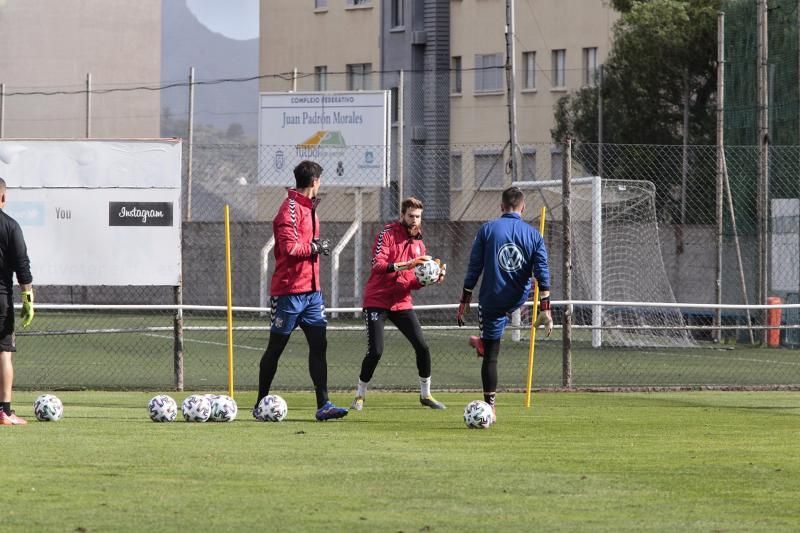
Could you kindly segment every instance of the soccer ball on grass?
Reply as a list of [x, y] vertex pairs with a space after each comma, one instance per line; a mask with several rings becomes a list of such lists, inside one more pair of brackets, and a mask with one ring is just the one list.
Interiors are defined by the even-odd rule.
[[173, 422], [177, 417], [178, 408], [174, 399], [168, 395], [157, 395], [150, 400], [148, 404], [148, 412], [151, 420], [155, 422]]
[[189, 422], [205, 422], [209, 419], [211, 411], [211, 405], [208, 399], [205, 395], [190, 395], [182, 401], [182, 411], [184, 419]]
[[210, 408], [210, 415], [209, 420], [216, 422], [230, 422], [236, 419], [238, 411], [237, 403], [230, 396], [224, 395], [216, 395], [211, 399]]
[[280, 422], [286, 417], [288, 410], [287, 404], [283, 398], [277, 395], [268, 395], [261, 399], [261, 400], [253, 412], [253, 417], [260, 421], [271, 422]]
[[38, 421], [57, 421], [63, 417], [63, 404], [59, 398], [50, 394], [43, 394], [36, 398], [34, 405], [34, 413]]
[[487, 402], [479, 400], [475, 400], [468, 403], [464, 411], [464, 421], [467, 427], [473, 429], [485, 429], [491, 426], [494, 421], [494, 413], [492, 407]]

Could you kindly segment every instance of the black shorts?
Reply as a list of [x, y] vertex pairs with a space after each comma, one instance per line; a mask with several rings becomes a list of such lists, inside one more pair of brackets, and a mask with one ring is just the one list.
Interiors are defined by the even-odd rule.
[[0, 296], [0, 351], [7, 352], [16, 352], [14, 328], [14, 310], [13, 305], [5, 296]]

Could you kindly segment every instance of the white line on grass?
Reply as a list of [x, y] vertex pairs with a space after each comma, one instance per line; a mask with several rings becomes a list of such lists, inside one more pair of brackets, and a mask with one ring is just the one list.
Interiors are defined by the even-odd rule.
[[706, 359], [718, 359], [728, 361], [750, 362], [759, 363], [768, 363], [777, 365], [794, 366], [800, 366], [799, 362], [780, 361], [765, 359], [761, 359], [738, 357], [726, 357], [711, 355], [691, 354], [687, 354], [664, 352], [653, 352], [645, 351], [643, 355], [656, 355], [669, 356], [686, 357]]
[[[199, 340], [187, 338], [184, 338], [184, 342], [190, 342], [202, 344], [206, 344], [218, 346], [227, 346], [227, 343], [213, 341]], [[245, 345], [235, 344], [234, 343], [234, 347], [239, 348], [257, 351], [262, 351], [265, 349], [261, 347], [254, 347]], [[159, 338], [169, 339], [173, 339], [174, 336], [161, 335], [153, 334], [144, 334], [145, 336]]]

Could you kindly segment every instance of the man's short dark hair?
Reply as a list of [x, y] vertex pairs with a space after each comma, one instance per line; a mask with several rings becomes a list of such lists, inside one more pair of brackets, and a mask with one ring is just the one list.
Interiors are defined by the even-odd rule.
[[502, 205], [508, 209], [518, 210], [524, 201], [524, 193], [520, 188], [513, 186], [512, 187], [505, 189], [502, 194]]
[[6, 190], [7, 186], [6, 182], [1, 176], [0, 179], [0, 193], [4, 192]]
[[423, 209], [423, 203], [415, 197], [409, 197], [404, 199], [401, 205], [401, 213], [405, 214], [408, 209]]
[[300, 189], [312, 186], [314, 178], [320, 178], [323, 170], [318, 163], [308, 160], [304, 160], [297, 165], [294, 170], [294, 174], [296, 182], [296, 188]]

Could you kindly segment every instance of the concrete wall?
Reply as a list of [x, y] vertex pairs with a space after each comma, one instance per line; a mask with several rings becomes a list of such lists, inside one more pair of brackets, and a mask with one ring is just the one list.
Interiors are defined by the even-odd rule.
[[[124, 0], [5, 0], [0, 5], [0, 82], [6, 85], [4, 132], [5, 137], [85, 137], [86, 94], [45, 95], [17, 95], [18, 92], [47, 91], [79, 92], [85, 89], [86, 74], [91, 72], [94, 89], [154, 84], [160, 80], [161, 50], [161, 2], [157, 0], [139, 0], [135, 2]], [[92, 95], [91, 137], [159, 137], [160, 96], [158, 91], [136, 91]]]
[[[260, 18], [261, 29], [259, 66], [261, 74], [291, 73], [295, 67], [301, 72], [313, 74], [315, 66], [326, 65], [329, 73], [345, 73], [347, 64], [371, 63], [374, 70], [380, 70], [379, 16], [380, 12], [378, 2], [355, 6], [347, 6], [345, 0], [330, 0], [325, 9], [314, 9], [314, 1], [282, 0], [270, 0], [261, 2]], [[284, 91], [292, 89], [289, 81], [268, 77], [261, 80], [260, 91]], [[329, 79], [329, 90], [345, 90], [344, 76], [330, 74]], [[306, 80], [302, 90], [313, 90], [313, 84]]]

